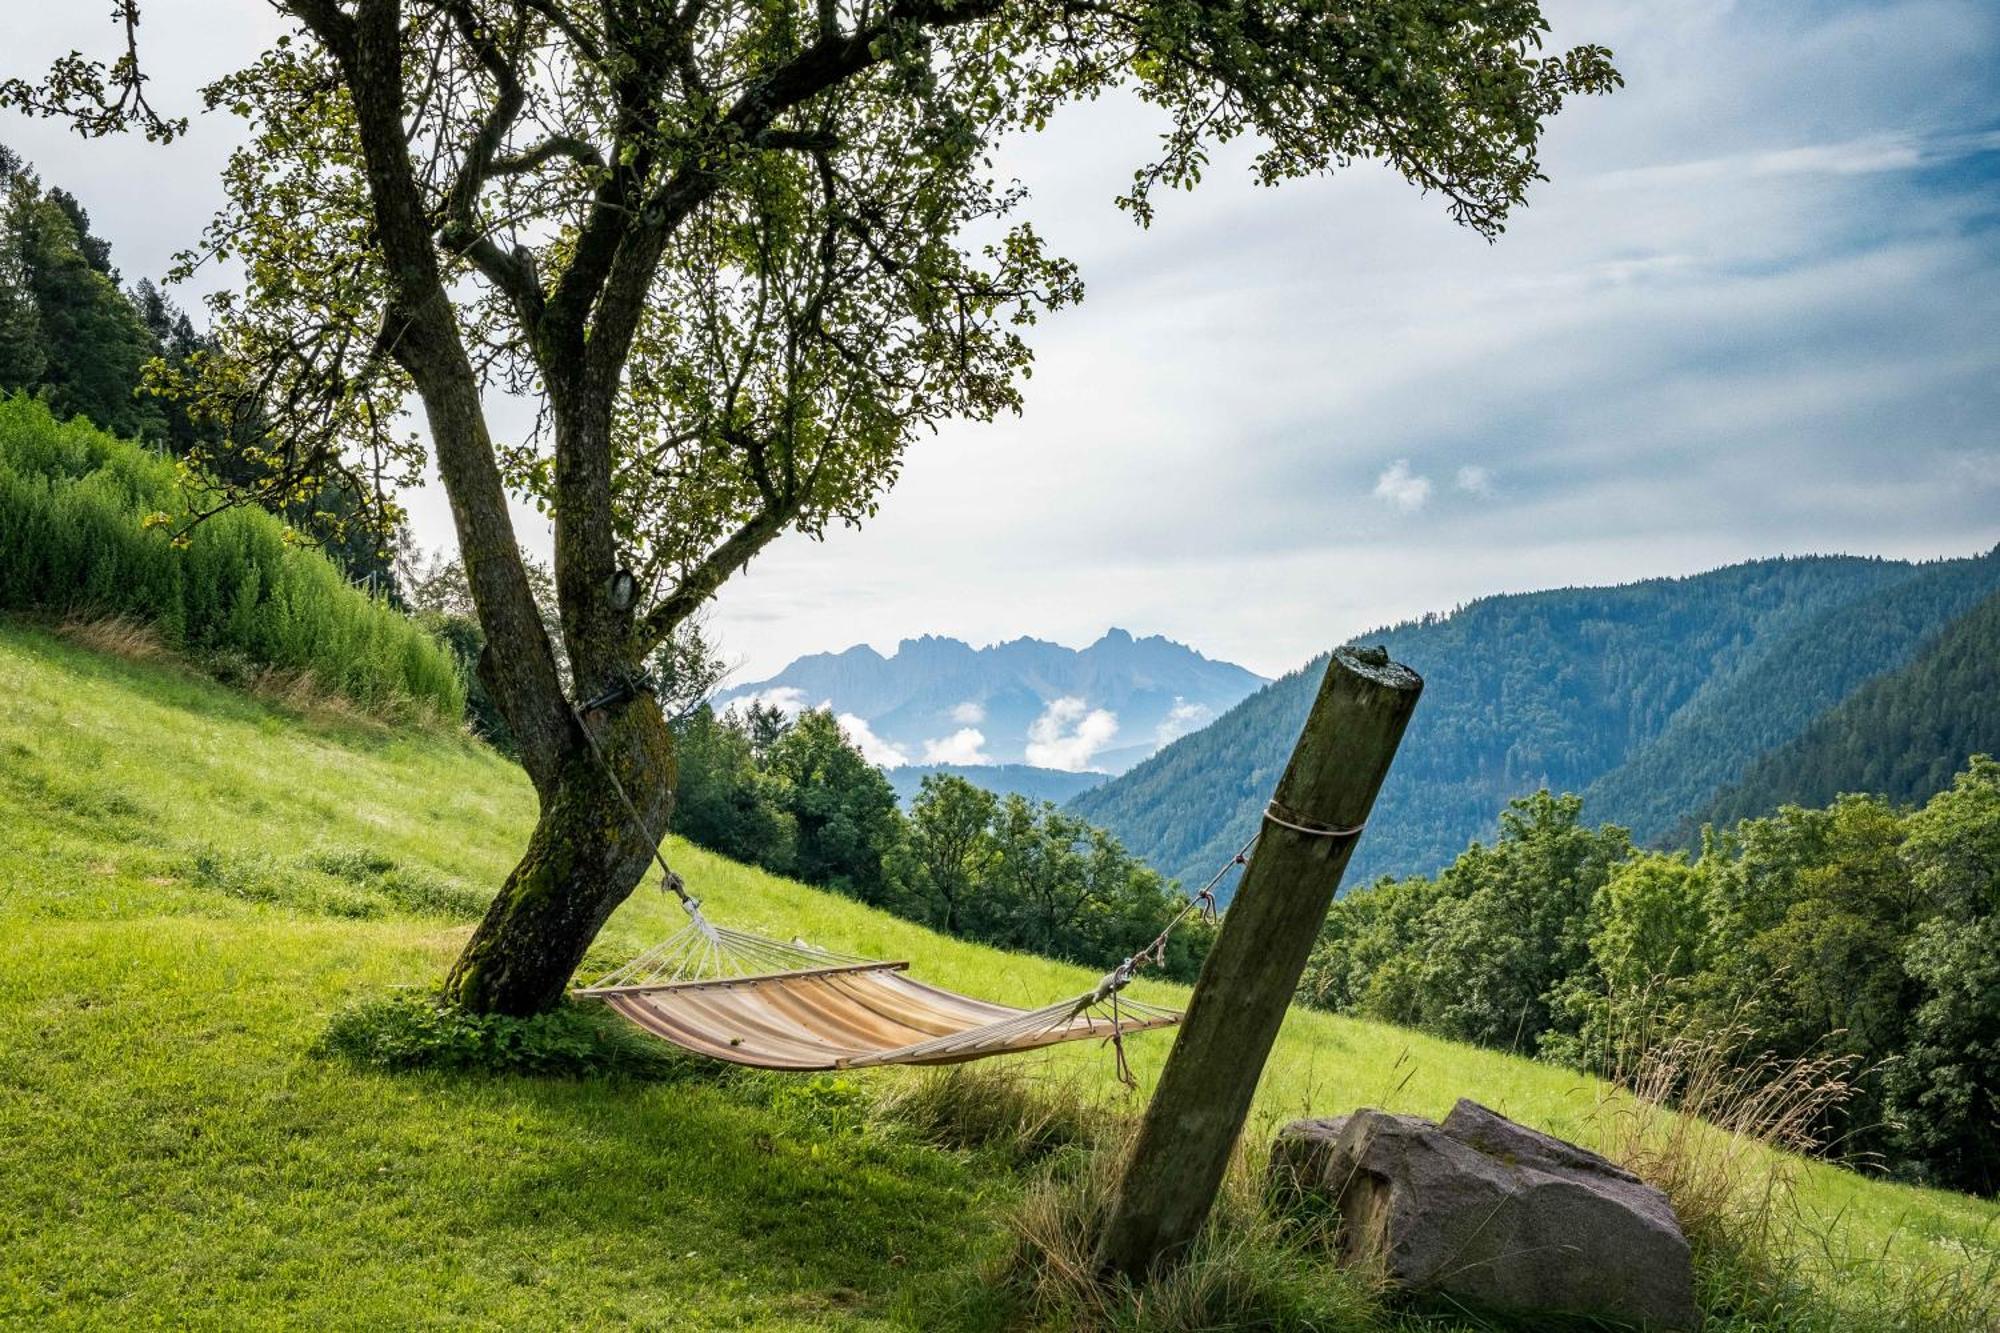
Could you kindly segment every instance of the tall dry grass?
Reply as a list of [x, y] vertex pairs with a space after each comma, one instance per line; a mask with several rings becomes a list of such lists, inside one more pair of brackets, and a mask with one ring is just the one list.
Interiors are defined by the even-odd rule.
[[1633, 1038], [1618, 1052], [1600, 1114], [1603, 1149], [1613, 1158], [1666, 1193], [1694, 1249], [1700, 1302], [1714, 1328], [1816, 1333], [2000, 1333], [2000, 1259], [1954, 1253], [1927, 1264], [1894, 1263], [1887, 1252], [1859, 1253], [1840, 1246], [1837, 1219], [1808, 1216], [1798, 1205], [1798, 1184], [1813, 1160], [1831, 1149], [1827, 1128], [1855, 1095], [1860, 1057], [1833, 1052], [1786, 1059], [1758, 1049], [1755, 1029], [1740, 1025], [1715, 1032]]
[[1132, 1134], [1129, 1121], [1093, 1152], [1053, 1159], [1007, 1216], [1013, 1242], [993, 1276], [1016, 1292], [1034, 1327], [1096, 1333], [1188, 1333], [1227, 1329], [1297, 1330], [1318, 1333], [1378, 1331], [1387, 1326], [1379, 1284], [1366, 1273], [1337, 1264], [1325, 1219], [1300, 1224], [1265, 1207], [1262, 1173], [1242, 1151], [1235, 1154], [1206, 1225], [1181, 1263], [1142, 1287], [1124, 1279], [1105, 1281], [1097, 1272], [1093, 1254], [1110, 1212]]

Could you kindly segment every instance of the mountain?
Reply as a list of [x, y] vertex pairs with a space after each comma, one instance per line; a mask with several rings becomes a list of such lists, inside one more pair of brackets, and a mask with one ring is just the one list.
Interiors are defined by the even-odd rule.
[[1786, 744], [1761, 757], [1689, 824], [1725, 824], [1770, 813], [1782, 804], [1820, 806], [1844, 792], [1866, 791], [1914, 805], [1948, 786], [1966, 756], [1981, 753], [2000, 755], [2000, 593], [1993, 593], [1930, 639], [1906, 666], [1872, 679]]
[[[1718, 675], [1648, 744], [1583, 790], [1591, 818], [1623, 824], [1642, 842], [1656, 843], [1673, 838], [1694, 812], [1702, 809], [1769, 752], [1786, 745], [1869, 682], [1915, 661], [1929, 640], [1980, 604], [2000, 583], [2000, 551], [1983, 560], [1942, 562], [1917, 567], [1913, 574], [1841, 605], [1828, 607], [1772, 641], [1768, 650], [1751, 655], [1737, 670]], [[1935, 743], [1908, 736], [1912, 755], [1942, 763], [1944, 782], [1963, 764], [1967, 751], [1942, 754]], [[2000, 703], [1988, 695], [1986, 710], [2000, 709]]]
[[1120, 772], [1152, 754], [1160, 745], [1211, 720], [1266, 682], [1263, 677], [1160, 636], [1138, 637], [1116, 628], [1082, 650], [1026, 637], [977, 649], [957, 639], [931, 636], [905, 640], [886, 658], [868, 645], [801, 657], [770, 678], [724, 690], [715, 699], [717, 706], [754, 697], [802, 707], [824, 706], [867, 725], [868, 737], [856, 737], [884, 764], [1020, 764], [1068, 772]]
[[925, 777], [933, 775], [956, 776], [997, 794], [1017, 793], [1033, 801], [1048, 801], [1061, 804], [1106, 780], [1107, 774], [1092, 771], [1074, 772], [1015, 764], [960, 765], [937, 764], [933, 765], [903, 765], [886, 770], [888, 779], [900, 802], [907, 807], [915, 797]]
[[[1347, 879], [1433, 871], [1491, 828], [1505, 801], [1540, 787], [1590, 792], [1590, 817], [1630, 823], [1646, 840], [1664, 839], [1763, 754], [1790, 741], [1870, 678], [1912, 660], [1926, 639], [2000, 585], [2000, 549], [1983, 557], [1921, 564], [1847, 556], [1764, 559], [1689, 577], [1491, 597], [1357, 638], [1381, 645], [1426, 676], [1427, 688]], [[1204, 880], [1253, 830], [1303, 720], [1325, 663], [1322, 657], [1251, 696], [1207, 728], [1182, 738], [1133, 770], [1072, 800], [1072, 811], [1107, 828], [1162, 872], [1189, 882]]]

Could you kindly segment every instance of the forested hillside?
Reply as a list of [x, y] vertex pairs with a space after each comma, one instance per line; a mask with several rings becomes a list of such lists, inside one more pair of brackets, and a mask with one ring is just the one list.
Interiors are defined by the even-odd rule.
[[[1915, 574], [1842, 605], [1827, 608], [1704, 687], [1655, 740], [1582, 792], [1591, 817], [1627, 826], [1642, 844], [1669, 838], [1760, 757], [1789, 741], [1868, 681], [1911, 661], [1930, 639], [2000, 587], [2000, 552], [1981, 559], [1943, 562], [1921, 567]], [[1903, 736], [1908, 761], [1935, 771], [1936, 781], [1925, 794], [1940, 789], [1972, 750], [1945, 744], [1947, 736]], [[1848, 789], [1877, 791], [1871, 783]]]
[[[1514, 797], [1539, 789], [1583, 791], [1605, 778], [1603, 794], [1668, 829], [1765, 750], [1789, 740], [1868, 677], [1907, 662], [1926, 637], [2000, 583], [2000, 553], [1926, 564], [1842, 556], [1760, 560], [1684, 578], [1483, 598], [1455, 611], [1360, 636], [1424, 673], [1429, 685], [1348, 877], [1350, 885], [1384, 874], [1429, 873], [1493, 828], [1494, 813]], [[1184, 881], [1201, 881], [1252, 832], [1309, 706], [1324, 658], [1256, 693], [1205, 730], [1183, 738], [1126, 775], [1075, 798], [1071, 809], [1108, 829], [1157, 868]], [[1676, 763], [1663, 780], [1678, 808], [1655, 816], [1642, 758], [1657, 741]], [[1634, 763], [1634, 778], [1606, 777]], [[1618, 817], [1592, 803], [1592, 816]]]
[[390, 513], [376, 483], [344, 475], [307, 489], [273, 484], [275, 462], [286, 453], [270, 436], [261, 406], [250, 396], [196, 406], [190, 389], [202, 366], [219, 366], [220, 346], [146, 278], [125, 289], [108, 240], [94, 232], [84, 203], [58, 185], [49, 185], [16, 153], [0, 143], [0, 397], [18, 392], [41, 400], [60, 421], [80, 417], [120, 438], [139, 440], [216, 478], [258, 493], [258, 501], [323, 550], [353, 580], [383, 591], [391, 586]]
[[1741, 780], [1716, 797], [1695, 823], [1726, 824], [1772, 812], [1782, 805], [1821, 806], [1843, 792], [1868, 792], [1898, 803], [1923, 802], [1951, 783], [1954, 755], [2000, 754], [2000, 593], [1994, 593], [1934, 637], [1904, 669], [1873, 678], [1793, 740], [1754, 762]]

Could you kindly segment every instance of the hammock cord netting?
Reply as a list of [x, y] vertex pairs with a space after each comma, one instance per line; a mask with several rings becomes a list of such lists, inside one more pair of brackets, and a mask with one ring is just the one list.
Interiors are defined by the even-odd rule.
[[1217, 920], [1216, 888], [1233, 867], [1245, 866], [1267, 823], [1310, 837], [1349, 838], [1362, 831], [1319, 824], [1271, 801], [1258, 828], [1150, 942], [1131, 953], [1088, 992], [1024, 1011], [944, 991], [900, 975], [908, 964], [838, 954], [795, 939], [790, 943], [712, 924], [665, 858], [661, 842], [629, 796], [598, 742], [588, 716], [649, 688], [643, 679], [574, 709], [576, 721], [630, 819], [662, 870], [661, 888], [676, 895], [691, 920], [683, 928], [575, 993], [599, 999], [651, 1033], [703, 1055], [769, 1068], [851, 1068], [882, 1064], [949, 1063], [1097, 1036], [1114, 1049], [1120, 1082], [1137, 1086], [1123, 1049], [1125, 1032], [1177, 1024], [1179, 1012], [1124, 996], [1125, 987], [1147, 966], [1164, 967], [1170, 936], [1192, 913]]

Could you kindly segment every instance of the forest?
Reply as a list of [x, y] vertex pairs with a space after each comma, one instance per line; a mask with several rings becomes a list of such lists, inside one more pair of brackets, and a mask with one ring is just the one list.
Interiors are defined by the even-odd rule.
[[[1759, 560], [1687, 577], [1483, 598], [1454, 610], [1356, 637], [1356, 643], [1380, 643], [1431, 681], [1354, 862], [1351, 881], [1435, 871], [1494, 828], [1494, 815], [1508, 800], [1543, 787], [1584, 794], [1592, 815], [1627, 826], [1642, 845], [1692, 842], [1703, 810], [1763, 755], [1787, 744], [1870, 681], [1906, 668], [1959, 618], [2000, 588], [2000, 551], [1923, 564], [1842, 556]], [[1187, 881], [1249, 837], [1305, 715], [1325, 659], [1316, 659], [1125, 774], [1076, 797], [1067, 808], [1109, 830], [1161, 872]], [[1854, 744], [1895, 743], [1930, 783], [1887, 789], [1902, 800], [1926, 797], [1976, 750], [2000, 748], [2000, 719], [1982, 691], [1927, 693], [1933, 719], [1893, 735], [1878, 708]], [[1784, 800], [1823, 802], [1838, 790], [1875, 790], [1873, 773], [1854, 770], [1816, 793], [1776, 785], [1734, 814], [1768, 813]]]
[[1382, 879], [1337, 901], [1324, 924], [1300, 991], [1308, 1003], [1609, 1074], [1625, 1072], [1650, 1043], [1692, 1039], [1723, 1049], [1737, 1067], [1778, 1076], [1792, 1061], [1823, 1060], [1854, 1092], [1818, 1133], [1832, 1155], [1925, 1182], [1989, 1194], [2000, 1188], [2000, 1033], [2000, 761], [1975, 755], [1945, 789], [1915, 807], [1868, 795], [1845, 795], [1820, 808], [1793, 806], [1705, 833], [1698, 853], [1645, 851], [1620, 826], [1586, 824], [1582, 798], [1543, 791], [1507, 805], [1497, 839], [1471, 846], [1436, 875]]
[[1871, 792], [1899, 802], [1917, 801], [1946, 787], [1964, 755], [2000, 752], [2000, 593], [1995, 593], [1941, 632], [1905, 668], [1870, 680], [1837, 707], [1817, 719], [1797, 738], [1757, 760], [1690, 825], [1730, 823], [1786, 804], [1820, 805], [1845, 792]]
[[39, 174], [16, 153], [0, 143], [0, 395], [17, 393], [38, 399], [60, 420], [81, 417], [112, 435], [144, 443], [190, 465], [182, 480], [199, 491], [216, 482], [237, 488], [283, 519], [290, 532], [322, 547], [349, 578], [383, 592], [391, 589], [396, 510], [364, 479], [346, 474], [303, 489], [278, 482], [287, 454], [285, 442], [274, 439], [253, 399], [247, 396], [223, 412], [194, 404], [183, 390], [189, 376], [219, 356], [220, 347], [147, 277], [125, 289], [108, 240], [94, 233], [86, 208], [61, 186], [45, 186]]
[[[963, 939], [1108, 969], [1152, 940], [1188, 904], [1185, 896], [1106, 833], [1048, 802], [995, 794], [952, 774], [927, 775], [905, 815], [884, 772], [866, 760], [827, 710], [809, 710], [793, 716], [755, 704], [718, 713], [698, 705], [677, 724], [678, 760], [675, 830], [692, 842], [730, 858], [831, 890]], [[1212, 937], [1212, 924], [1196, 916], [1176, 929], [1159, 963], [1165, 977], [1191, 982]]]

